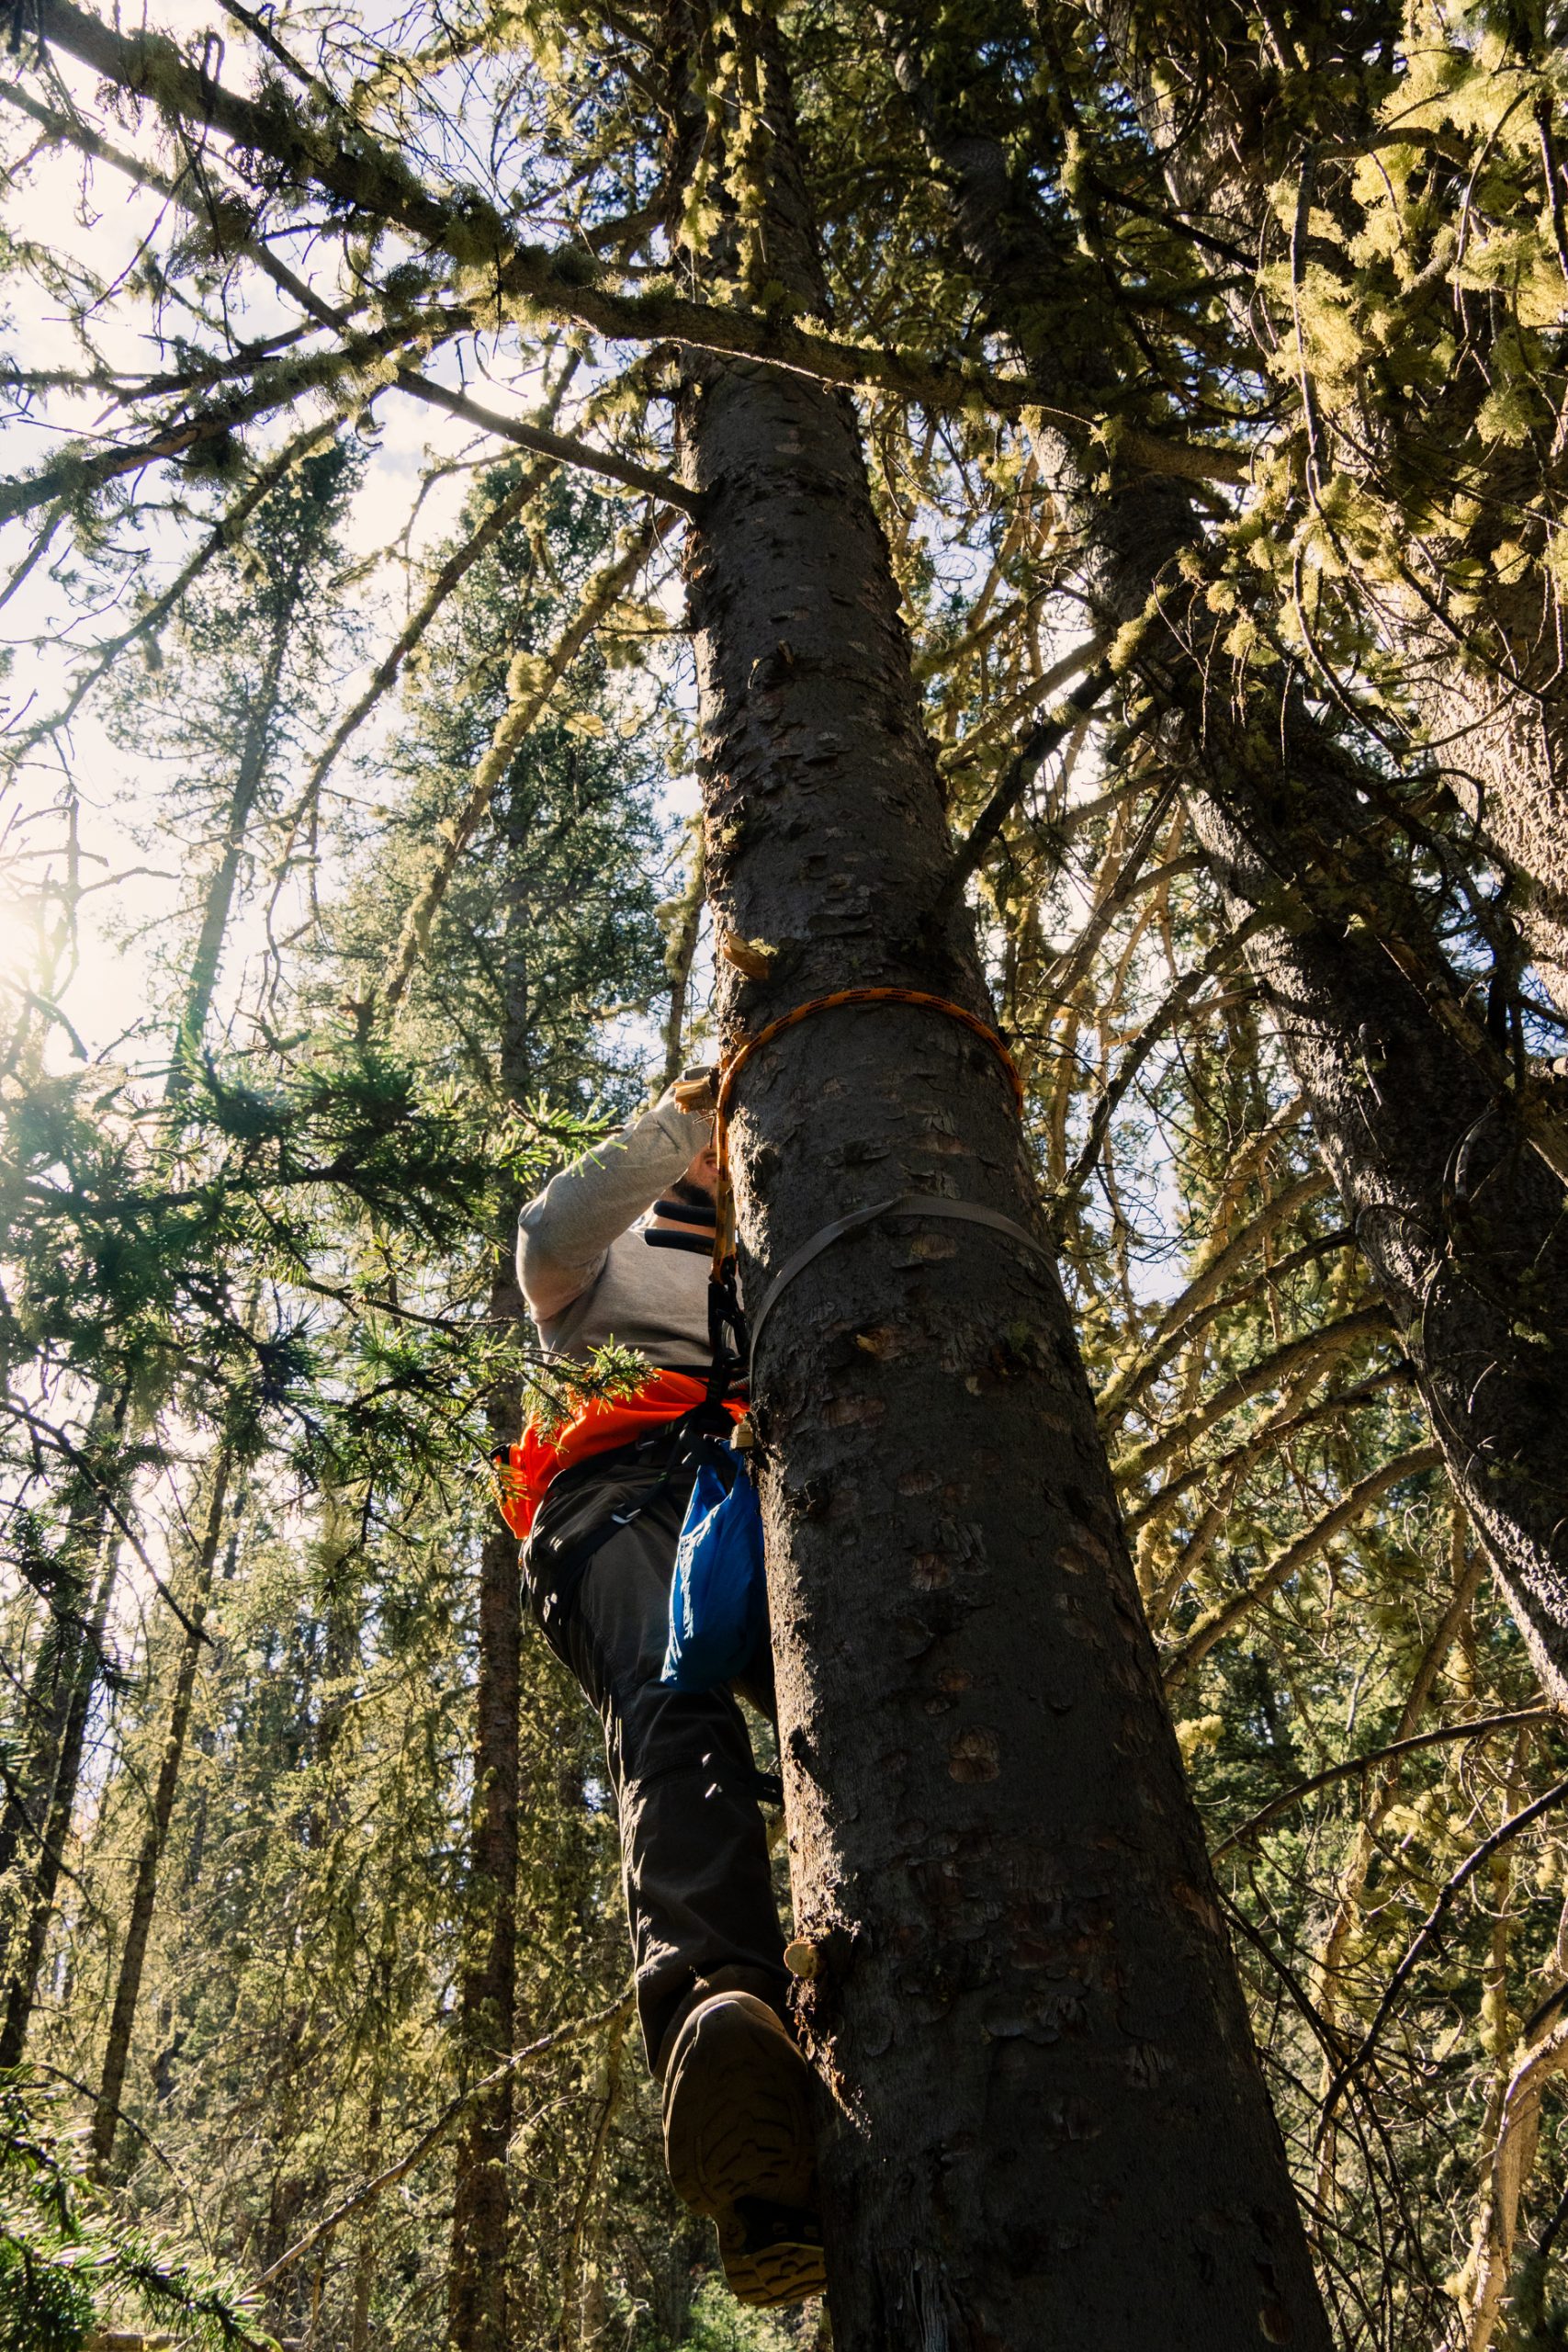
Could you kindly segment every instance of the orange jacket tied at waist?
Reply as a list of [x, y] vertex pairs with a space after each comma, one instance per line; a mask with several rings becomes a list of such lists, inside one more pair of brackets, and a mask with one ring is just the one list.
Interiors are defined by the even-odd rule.
[[[562, 1471], [594, 1455], [636, 1443], [705, 1402], [708, 1384], [700, 1376], [668, 1370], [654, 1372], [634, 1393], [618, 1398], [584, 1398], [575, 1415], [547, 1436], [535, 1421], [495, 1464], [498, 1502], [506, 1523], [520, 1541], [526, 1539], [548, 1486]], [[745, 1409], [741, 1400], [727, 1400], [727, 1410], [737, 1419]]]

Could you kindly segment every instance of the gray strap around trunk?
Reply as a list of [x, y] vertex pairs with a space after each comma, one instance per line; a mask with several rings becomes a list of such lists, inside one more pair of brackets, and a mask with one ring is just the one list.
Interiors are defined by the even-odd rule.
[[769, 1287], [751, 1328], [750, 1363], [752, 1370], [764, 1325], [782, 1292], [809, 1263], [838, 1240], [890, 1215], [918, 1215], [961, 1220], [994, 1229], [1052, 1262], [1052, 1253], [1048, 1247], [1012, 1220], [996, 1211], [976, 1204], [916, 1193], [901, 1193], [852, 1212], [818, 1230], [789, 1258]]

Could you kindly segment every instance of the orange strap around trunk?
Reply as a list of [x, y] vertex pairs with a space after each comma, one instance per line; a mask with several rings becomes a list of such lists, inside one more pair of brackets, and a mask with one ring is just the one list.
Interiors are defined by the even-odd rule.
[[716, 1092], [714, 1137], [716, 1163], [714, 1271], [716, 1279], [734, 1250], [734, 1216], [728, 1161], [728, 1119], [735, 1084], [742, 1069], [760, 1048], [797, 1023], [824, 1011], [887, 1002], [925, 1008], [959, 1022], [991, 1048], [1005, 1070], [1021, 1113], [1025, 1100], [1022, 1080], [1001, 1035], [965, 1007], [931, 993], [897, 987], [863, 987], [840, 990], [812, 999], [772, 1022], [741, 1043], [722, 1067]]

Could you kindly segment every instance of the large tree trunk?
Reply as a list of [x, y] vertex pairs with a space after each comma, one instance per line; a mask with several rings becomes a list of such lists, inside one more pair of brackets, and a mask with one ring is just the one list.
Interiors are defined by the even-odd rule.
[[[883, 1220], [815, 1261], [779, 1297], [755, 1366], [772, 1603], [806, 2034], [827, 2091], [822, 2165], [834, 2339], [845, 2352], [980, 2345], [1224, 2347], [1327, 2341], [1306, 2249], [1164, 1702], [1062, 1293], [1045, 1256], [996, 1233], [919, 1216]], [[704, 503], [689, 551], [713, 899], [721, 929], [778, 950], [767, 982], [729, 987], [729, 1039], [824, 991], [863, 984], [923, 988], [987, 1012], [968, 919], [928, 929], [953, 854], [850, 402], [795, 375], [690, 356], [680, 420], [683, 463]], [[734, 1148], [743, 1291], [752, 1308], [786, 1257], [832, 1218], [903, 1190], [975, 1203], [1040, 1231], [1014, 1099], [993, 1055], [935, 1012], [894, 1005], [826, 1014], [791, 1028], [748, 1066], [735, 1108]], [[820, 305], [781, 71], [766, 28], [740, 19], [755, 48], [733, 69], [761, 92], [766, 194], [757, 240], [770, 277]], [[684, 65], [722, 87], [709, 20], [679, 8], [667, 17], [672, 117], [691, 126]]]
[[1190, 797], [1192, 822], [1235, 916], [1261, 908], [1276, 917], [1247, 946], [1325, 1159], [1410, 1360], [1455, 1489], [1483, 1536], [1495, 1573], [1549, 1697], [1568, 1709], [1568, 1521], [1562, 1510], [1568, 1444], [1568, 1368], [1560, 1337], [1568, 1328], [1568, 1231], [1562, 1184], [1528, 1141], [1513, 1101], [1503, 1055], [1466, 1045], [1441, 1014], [1446, 977], [1413, 955], [1398, 956], [1400, 895], [1393, 880], [1358, 889], [1358, 821], [1351, 786], [1307, 725], [1287, 726], [1288, 774], [1260, 778], [1251, 746], [1216, 722], [1207, 729], [1210, 788]]
[[[1137, 674], [1164, 711], [1166, 751], [1184, 779], [1191, 824], [1235, 919], [1263, 908], [1280, 915], [1246, 947], [1311, 1113], [1314, 1135], [1408, 1353], [1455, 1487], [1484, 1537], [1495, 1571], [1550, 1696], [1568, 1707], [1568, 1521], [1562, 1511], [1562, 1463], [1568, 1452], [1568, 1365], [1551, 1336], [1568, 1327], [1568, 1243], [1562, 1186], [1525, 1139], [1508, 1095], [1506, 1064], [1483, 1036], [1464, 1042], [1465, 1021], [1423, 909], [1377, 841], [1349, 764], [1297, 707], [1238, 712], [1230, 698], [1228, 664], [1206, 664], [1201, 615], [1184, 607], [1143, 639]], [[996, 142], [965, 130], [907, 32], [898, 66], [928, 141], [954, 188], [954, 228], [976, 282], [1047, 394], [1071, 392], [1039, 288], [1054, 260], [1049, 232]], [[1177, 483], [1134, 478], [1107, 498], [1089, 489], [1067, 444], [1052, 445], [1053, 485], [1082, 533], [1084, 578], [1093, 610], [1114, 628], [1143, 613], [1154, 583], [1200, 536], [1188, 493]], [[1106, 22], [1130, 39], [1123, 17], [1107, 8]]]
[[182, 1763], [224, 1519], [231, 1464], [229, 1450], [220, 1447], [216, 1459], [203, 1536], [185, 1615], [175, 1680], [149, 1818], [139, 1852], [91, 2135], [92, 2157], [98, 2172], [107, 2167], [116, 2136], [147, 1947], [156, 1901], [158, 1872], [168, 1834]]

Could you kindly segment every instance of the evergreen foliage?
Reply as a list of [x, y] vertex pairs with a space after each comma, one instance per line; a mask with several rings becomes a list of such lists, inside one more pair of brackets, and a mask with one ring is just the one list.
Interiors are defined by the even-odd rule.
[[220, 2352], [265, 2344], [251, 2300], [200, 2258], [178, 2252], [165, 2233], [137, 2231], [116, 2220], [83, 2175], [78, 2152], [54, 2132], [59, 2098], [43, 2097], [15, 2074], [0, 2088], [0, 2340], [9, 2352], [77, 2352], [98, 2326], [134, 2337], [151, 2331]]
[[[496, 1304], [518, 1201], [634, 1108], [651, 1073], [706, 1050], [696, 876], [669, 787], [693, 756], [680, 609], [673, 345], [773, 356], [852, 389], [1003, 1025], [1254, 2019], [1343, 2343], [1523, 2352], [1566, 2342], [1568, 1840], [1556, 1803], [1463, 1874], [1565, 1770], [1560, 1719], [1433, 1444], [1400, 1331], [1326, 1177], [1309, 1106], [1196, 829], [1178, 681], [1147, 648], [1168, 622], [1188, 666], [1260, 762], [1295, 713], [1327, 745], [1362, 812], [1311, 871], [1345, 938], [1372, 938], [1484, 1074], [1506, 1149], [1562, 1178], [1568, 798], [1562, 797], [1568, 126], [1562, 12], [958, 1], [866, 14], [823, 0], [780, 8], [833, 316], [794, 315], [756, 232], [769, 163], [749, 6], [714, 12], [704, 102], [728, 136], [681, 193], [646, 64], [657, 15], [640, 6], [411, 7], [392, 30], [351, 6], [127, 35], [54, 0], [18, 13], [6, 153], [13, 695], [1, 836], [15, 938], [0, 1011], [0, 1902], [6, 1999], [35, 2072], [0, 2089], [0, 2344], [74, 2352], [107, 2331], [404, 2352], [443, 2325], [472, 2054], [457, 2020], [476, 1897], [471, 1752], [479, 1556], [493, 1526], [486, 1460], [525, 1389], [547, 1411], [529, 1334]], [[619, 2007], [626, 1965], [613, 1818], [575, 1689], [525, 1645], [515, 2049], [505, 2247], [517, 2346], [775, 2352], [827, 2342], [818, 2313], [742, 2314], [667, 2195], [656, 2108]], [[1179, 484], [1192, 519], [1157, 596], [1116, 634], [1087, 616], [1093, 503]], [[94, 889], [156, 928], [148, 996], [96, 1033], [74, 1010]], [[154, 1827], [155, 1901], [108, 2157], [77, 2137], [102, 2086], [128, 1924]], [[745, 302], [703, 301], [669, 267], [733, 202]], [[1542, 1310], [1513, 1335], [1544, 1395], [1568, 1340]], [[165, 1820], [155, 1797], [187, 1649], [197, 1661]], [[1398, 1081], [1370, 1031], [1345, 1041], [1370, 1101]], [[1493, 1213], [1446, 1171], [1453, 1250]], [[975, 188], [989, 187], [995, 267], [976, 257]]]

